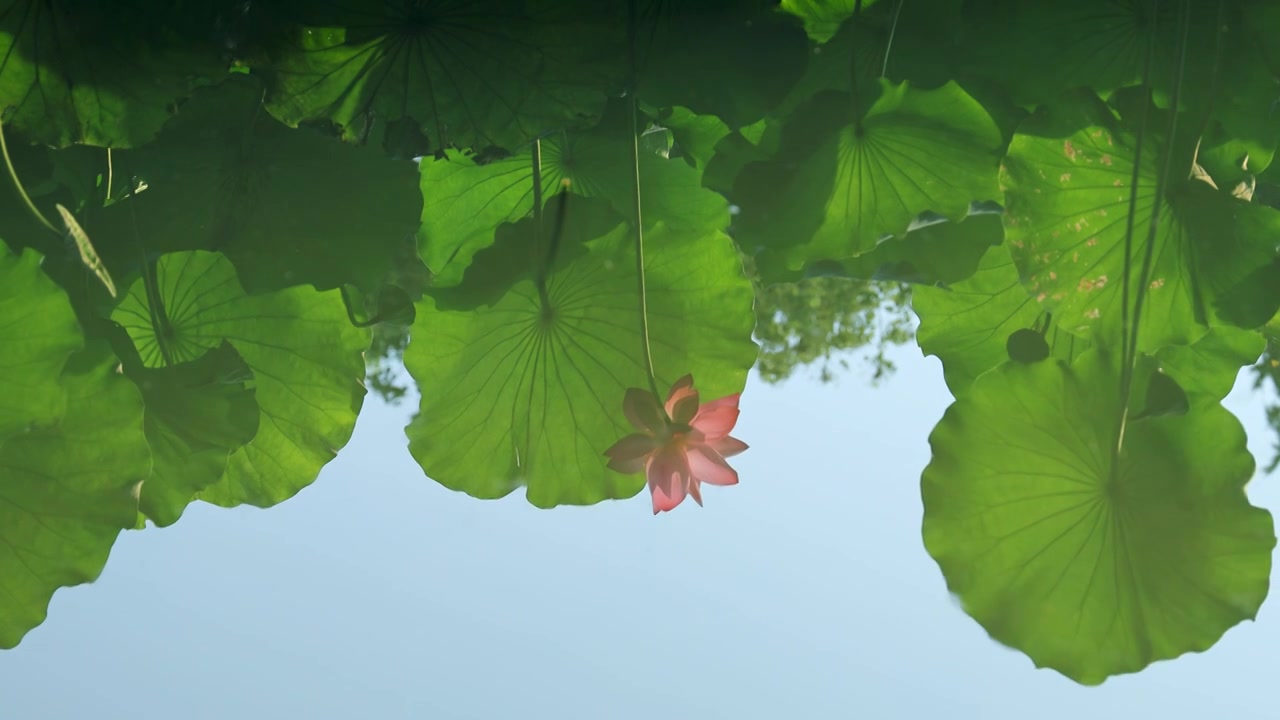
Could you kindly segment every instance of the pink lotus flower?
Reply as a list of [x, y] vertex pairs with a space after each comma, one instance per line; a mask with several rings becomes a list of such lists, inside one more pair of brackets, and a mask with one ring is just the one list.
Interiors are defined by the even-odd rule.
[[624, 412], [631, 423], [642, 432], [624, 437], [607, 450], [608, 467], [620, 473], [629, 474], [645, 471], [652, 496], [654, 514], [676, 508], [688, 494], [701, 506], [701, 482], [725, 486], [738, 483], [737, 472], [724, 459], [739, 454], [749, 447], [729, 434], [739, 415], [739, 393], [701, 405], [690, 374], [674, 383], [663, 408], [651, 393], [637, 388], [628, 388], [624, 400]]

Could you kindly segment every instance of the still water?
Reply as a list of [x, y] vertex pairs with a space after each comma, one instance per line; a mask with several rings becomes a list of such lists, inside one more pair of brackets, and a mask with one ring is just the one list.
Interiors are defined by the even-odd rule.
[[[927, 434], [949, 402], [939, 363], [910, 346], [888, 350], [899, 370], [875, 388], [860, 361], [824, 385], [810, 367], [777, 386], [750, 378], [736, 433], [753, 447], [738, 459], [740, 486], [705, 489], [705, 509], [686, 503], [673, 512], [653, 517], [646, 494], [589, 508], [534, 509], [519, 494], [485, 503], [448, 491], [425, 478], [405, 449], [403, 428], [417, 403], [412, 394], [394, 407], [371, 395], [351, 443], [297, 498], [269, 511], [194, 505], [174, 527], [122, 534], [101, 581], [56, 594], [48, 621], [0, 659], [4, 717], [19, 720], [191, 718], [571, 718], [1077, 718], [1263, 716], [1280, 636], [1271, 603], [1203, 655], [1188, 655], [1087, 689], [997, 644], [949, 598], [941, 573], [921, 545], [919, 474], [929, 458]], [[1265, 463], [1274, 437], [1263, 418], [1268, 396], [1252, 392], [1247, 369], [1226, 404], [1246, 424], [1251, 452]], [[1250, 487], [1250, 500], [1275, 512], [1280, 506], [1275, 477], [1259, 476]]]

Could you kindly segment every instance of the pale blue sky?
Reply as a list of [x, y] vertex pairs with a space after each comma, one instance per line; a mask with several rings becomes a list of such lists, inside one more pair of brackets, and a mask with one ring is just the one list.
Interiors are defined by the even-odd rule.
[[[13, 651], [0, 653], [0, 719], [25, 720], [483, 719], [884, 718], [1011, 719], [1276, 717], [1274, 686], [1280, 651], [1280, 598], [1263, 607], [1258, 622], [1237, 626], [1210, 652], [1163, 663], [1096, 688], [1083, 688], [995, 643], [948, 598], [943, 579], [920, 542], [919, 474], [928, 461], [927, 435], [950, 401], [937, 362], [909, 346], [891, 354], [900, 371], [879, 389], [866, 385], [860, 364], [833, 385], [822, 386], [805, 374], [780, 387], [750, 381], [736, 434], [753, 448], [735, 460], [743, 481], [735, 488], [707, 488], [705, 509], [688, 503], [670, 514], [652, 517], [646, 496], [587, 508], [536, 510], [519, 495], [482, 503], [427, 481], [408, 453], [402, 430], [415, 402], [394, 409], [370, 397], [350, 446], [297, 498], [268, 511], [194, 506], [174, 528], [124, 534], [99, 582], [57, 593], [48, 620]], [[1272, 437], [1262, 419], [1263, 399], [1239, 385], [1227, 405], [1244, 420], [1255, 456], [1268, 459]], [[1260, 477], [1249, 490], [1255, 503], [1280, 509], [1279, 477]]]

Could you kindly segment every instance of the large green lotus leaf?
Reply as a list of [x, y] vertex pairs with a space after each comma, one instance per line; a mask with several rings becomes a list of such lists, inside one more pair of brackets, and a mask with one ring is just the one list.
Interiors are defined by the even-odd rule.
[[286, 128], [261, 109], [261, 85], [251, 76], [235, 76], [220, 85], [197, 94], [167, 126], [156, 142], [141, 149], [114, 154], [115, 171], [119, 177], [138, 176], [149, 186], [132, 199], [110, 206], [89, 230], [104, 260], [114, 267], [138, 266], [140, 241], [150, 255], [173, 250], [214, 250], [225, 253], [233, 262], [246, 289], [256, 293], [310, 282], [322, 290], [348, 283], [371, 289], [390, 271], [400, 246], [409, 244], [419, 221], [421, 198], [414, 185], [416, 166], [340, 143], [311, 130]]
[[169, 26], [176, 13], [171, 4], [135, 0], [107, 3], [84, 0], [0, 0], [0, 108], [6, 108], [5, 123], [44, 143], [61, 147], [77, 143], [113, 147], [140, 145], [153, 137], [169, 116], [176, 102], [190, 93], [202, 79], [226, 73], [214, 46], [177, 35]]
[[426, 137], [423, 153], [450, 147], [518, 147], [551, 130], [594, 123], [606, 102], [604, 91], [618, 85], [622, 31], [609, 4], [569, 3], [553, 0], [497, 0], [480, 11], [470, 3], [431, 1], [367, 3], [347, 0], [329, 3], [295, 3], [303, 28], [296, 44], [282, 52], [267, 69], [272, 78], [266, 107], [286, 124], [324, 120], [338, 125], [347, 140], [362, 141], [374, 124], [410, 121]]
[[150, 460], [144, 432], [142, 399], [134, 385], [117, 371], [118, 362], [102, 344], [96, 344], [70, 358], [61, 378], [66, 394], [66, 411], [56, 424], [0, 439], [0, 609], [0, 648], [15, 647], [27, 631], [44, 621], [50, 598], [58, 588], [93, 581], [101, 571], [119, 531], [136, 524], [138, 486], [148, 475]]
[[1016, 330], [1049, 327], [1044, 334], [1052, 355], [1069, 361], [1089, 346], [1086, 342], [1060, 330], [1042, 305], [1043, 298], [1031, 296], [1020, 282], [1018, 273], [1006, 246], [1002, 245], [987, 250], [973, 276], [947, 287], [920, 286], [913, 289], [911, 305], [921, 320], [916, 335], [919, 346], [925, 354], [937, 356], [943, 365], [945, 381], [955, 398], [965, 397], [976, 377], [1008, 360], [1007, 340]]
[[1050, 667], [1081, 683], [1096, 684], [1115, 674], [1135, 672], [1155, 661], [1209, 648], [1232, 626], [1255, 615], [1267, 593], [1275, 537], [1269, 512], [1249, 505], [1244, 489], [1255, 469], [1241, 424], [1216, 402], [1196, 402], [1186, 414], [1130, 419], [1118, 460], [1112, 460], [1118, 420], [1118, 372], [1092, 351], [1068, 366], [1057, 359], [1028, 364], [1009, 362], [979, 378], [968, 395], [952, 405], [929, 437], [934, 455], [922, 478], [924, 543], [965, 608], [996, 640], [1025, 652], [1039, 667]]
[[806, 277], [835, 276], [866, 280], [904, 282], [922, 285], [947, 285], [965, 280], [976, 272], [981, 259], [990, 247], [1000, 244], [1003, 238], [1003, 229], [999, 213], [973, 214], [961, 222], [944, 221], [923, 223], [912, 229], [902, 238], [881, 243], [868, 253], [842, 260], [825, 260], [807, 263], [802, 272], [793, 272], [778, 264], [769, 261], [777, 256], [766, 253], [756, 260], [761, 281], [767, 284], [796, 281]]
[[[421, 392], [421, 410], [407, 429], [411, 451], [428, 476], [445, 486], [481, 498], [501, 498], [524, 484], [529, 502], [537, 506], [581, 505], [634, 495], [644, 484], [639, 476], [623, 476], [606, 469], [603, 452], [630, 431], [621, 410], [627, 387], [646, 387], [639, 326], [639, 309], [631, 232], [625, 224], [604, 225], [604, 232], [581, 245], [582, 226], [568, 228], [558, 261], [547, 281], [548, 308], [543, 307], [520, 248], [531, 243], [532, 221], [524, 221], [512, 236], [514, 251], [488, 252], [468, 271], [468, 283], [483, 273], [522, 273], [488, 304], [468, 308], [427, 296], [417, 309], [416, 333], [403, 357]], [[741, 391], [754, 360], [752, 290], [731, 240], [719, 231], [677, 232], [658, 224], [645, 234], [650, 332], [658, 385], [664, 389], [685, 373], [691, 373], [704, 400]]]
[[174, 524], [196, 495], [223, 478], [231, 454], [254, 439], [259, 427], [260, 412], [252, 388], [246, 384], [253, 376], [229, 345], [224, 344], [191, 362], [158, 368], [137, 367], [127, 371], [143, 394], [145, 405], [145, 430], [153, 461], [151, 473], [141, 489], [139, 509], [159, 527]]
[[[497, 226], [529, 215], [533, 209], [534, 189], [531, 153], [525, 152], [479, 165], [471, 155], [448, 150], [441, 159], [424, 158], [421, 163], [422, 223], [418, 233], [419, 251], [425, 263], [435, 274], [433, 285], [445, 288], [459, 283], [475, 252], [493, 244]], [[559, 133], [541, 142], [541, 177], [545, 199], [565, 187], [575, 196], [605, 200], [623, 215], [629, 215], [635, 202], [630, 131], [614, 124], [582, 133]], [[653, 152], [639, 155], [642, 206], [647, 227], [660, 222], [675, 230], [724, 229], [730, 221], [728, 204], [724, 197], [700, 186], [701, 173], [683, 161], [669, 159]]]
[[[1043, 295], [1062, 327], [1087, 338], [1103, 337], [1118, 346], [1121, 333], [1124, 277], [1124, 248], [1136, 138], [1095, 98], [1079, 95], [1034, 115], [1012, 140], [1000, 177], [1006, 189], [1006, 236], [1025, 282], [1033, 295]], [[1275, 239], [1280, 232], [1280, 212], [1217, 191], [1200, 180], [1183, 181], [1176, 170], [1161, 209], [1138, 344], [1141, 351], [1154, 351], [1167, 345], [1194, 343], [1210, 325], [1225, 322], [1255, 328], [1274, 312], [1280, 275]], [[1131, 304], [1136, 293], [1155, 199], [1156, 166], [1161, 144], [1148, 137], [1141, 161], [1133, 222]]]
[[[245, 295], [230, 262], [221, 254], [197, 251], [165, 254], [157, 261], [154, 296], [161, 300], [153, 307], [144, 279], [136, 281], [111, 317], [127, 330], [145, 367], [157, 368], [195, 361], [227, 341], [252, 372], [254, 393], [260, 412], [258, 429], [251, 442], [232, 453], [222, 478], [201, 493], [200, 498], [222, 506], [245, 504], [266, 507], [287, 499], [312, 482], [350, 437], [365, 393], [363, 352], [369, 345], [369, 332], [352, 326], [338, 292], [297, 287], [261, 295]], [[235, 403], [230, 397], [216, 401]]]
[[[804, 72], [810, 44], [799, 22], [778, 11], [774, 0], [687, 0], [678, 3], [665, 0], [640, 0], [637, 33], [638, 97], [648, 104], [661, 107], [682, 106], [698, 114], [715, 115], [733, 129], [752, 124], [774, 110]], [[620, 45], [616, 53], [626, 53], [626, 45]], [[625, 14], [617, 22], [626, 23]]]
[[6, 340], [0, 347], [0, 439], [13, 432], [51, 423], [62, 414], [66, 398], [59, 379], [65, 362], [82, 344], [80, 328], [67, 295], [41, 271], [41, 255], [29, 249], [15, 254], [4, 242], [0, 242], [0, 329]]
[[[812, 260], [847, 258], [873, 250], [884, 238], [904, 235], [915, 218], [926, 210], [957, 221], [968, 213], [971, 202], [998, 198], [996, 149], [1002, 144], [999, 131], [982, 107], [953, 82], [931, 91], [882, 82], [880, 96], [857, 124], [841, 125], [812, 151], [795, 160], [800, 165], [788, 179], [779, 163], [764, 163], [748, 168], [738, 186], [746, 196], [735, 196], [743, 208], [740, 231], [745, 247], [767, 247], [787, 269], [798, 270]], [[811, 145], [814, 140], [793, 135], [794, 144]], [[784, 138], [782, 155], [793, 152]], [[817, 103], [813, 111], [830, 112]]]

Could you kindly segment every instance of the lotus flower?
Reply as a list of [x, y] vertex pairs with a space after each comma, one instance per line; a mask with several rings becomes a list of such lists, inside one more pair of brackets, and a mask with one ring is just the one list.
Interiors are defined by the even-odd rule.
[[654, 514], [671, 510], [681, 503], [687, 495], [702, 506], [700, 485], [704, 482], [714, 485], [735, 485], [738, 481], [737, 473], [724, 459], [745, 451], [749, 446], [729, 435], [739, 415], [738, 405], [740, 394], [734, 394], [700, 405], [691, 375], [686, 375], [672, 386], [664, 406], [660, 406], [655, 395], [637, 388], [628, 388], [624, 400], [624, 412], [630, 422], [641, 432], [624, 437], [605, 452], [609, 459], [608, 467], [620, 473], [629, 474], [645, 471], [652, 496]]

